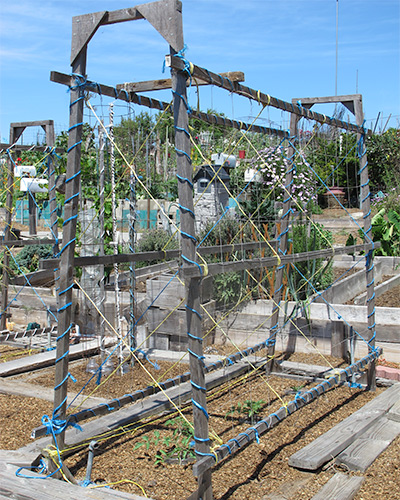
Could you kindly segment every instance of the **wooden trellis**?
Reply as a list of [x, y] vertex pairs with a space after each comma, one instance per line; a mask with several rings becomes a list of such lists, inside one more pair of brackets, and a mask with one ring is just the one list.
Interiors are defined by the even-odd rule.
[[[191, 498], [212, 499], [211, 470], [214, 461], [210, 454], [201, 325], [200, 310], [200, 286], [204, 268], [197, 262], [195, 234], [192, 175], [187, 105], [187, 81], [191, 76], [206, 84], [214, 85], [262, 104], [291, 113], [290, 133], [192, 111], [192, 116], [222, 126], [274, 135], [294, 141], [297, 135], [297, 124], [301, 117], [357, 133], [361, 144], [364, 137], [371, 132], [363, 129], [362, 99], [360, 95], [305, 99], [299, 104], [296, 99], [289, 103], [250, 88], [240, 83], [242, 77], [223, 76], [191, 64], [189, 68], [182, 55], [184, 45], [182, 22], [182, 3], [177, 0], [164, 0], [112, 12], [99, 12], [73, 18], [71, 61], [72, 75], [51, 72], [52, 81], [70, 86], [70, 116], [63, 235], [63, 244], [59, 258], [60, 278], [58, 321], [59, 335], [57, 343], [54, 418], [65, 420], [68, 371], [69, 332], [71, 327], [73, 272], [75, 266], [147, 260], [150, 253], [74, 258], [80, 182], [80, 161], [84, 97], [85, 90], [163, 111], [170, 106], [166, 103], [138, 94], [142, 89], [153, 90], [159, 88], [159, 81], [138, 84], [123, 84], [114, 88], [86, 79], [86, 61], [88, 44], [100, 26], [128, 21], [146, 19], [163, 36], [170, 46], [170, 55], [165, 59], [171, 70], [171, 81], [163, 84], [163, 88], [172, 87], [179, 197], [181, 216], [181, 251], [159, 252], [160, 258], [181, 256], [182, 262], [181, 274], [185, 281], [187, 330], [189, 334], [190, 374], [196, 447], [199, 462], [195, 469], [199, 487]], [[272, 339], [276, 333], [283, 268], [286, 263], [304, 260], [305, 254], [286, 255], [291, 199], [285, 199], [278, 238], [278, 254], [272, 257], [209, 265], [208, 274], [215, 274], [235, 270], [272, 266], [278, 266], [275, 278], [274, 310], [271, 322]], [[373, 364], [376, 354], [374, 347], [374, 289], [372, 255], [373, 244], [368, 240], [365, 245], [335, 249], [335, 253], [349, 253], [362, 249], [366, 251], [367, 263], [369, 346], [370, 354], [362, 364], [370, 363], [369, 386], [375, 388]], [[309, 107], [318, 102], [342, 102], [356, 114], [356, 125], [312, 111]], [[368, 236], [370, 229], [369, 192], [365, 150], [360, 151], [360, 163], [364, 220], [364, 230]], [[307, 259], [332, 255], [332, 250], [323, 250], [307, 254]], [[61, 450], [64, 446], [64, 431], [57, 435], [57, 444]], [[268, 344], [268, 356], [274, 356], [274, 342]], [[293, 175], [292, 171], [287, 173], [285, 185], [290, 185]], [[294, 144], [289, 142], [289, 157], [294, 153]], [[232, 251], [235, 247], [228, 245], [227, 251]], [[224, 458], [227, 453], [221, 452], [219, 458]], [[55, 260], [45, 264], [55, 266]]]

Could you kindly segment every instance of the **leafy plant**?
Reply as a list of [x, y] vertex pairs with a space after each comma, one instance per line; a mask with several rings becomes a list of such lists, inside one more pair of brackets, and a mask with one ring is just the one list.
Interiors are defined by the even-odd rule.
[[222, 305], [226, 307], [231, 304], [238, 302], [242, 293], [243, 289], [243, 284], [240, 273], [236, 272], [228, 272], [223, 274], [217, 275], [214, 279], [214, 294], [217, 300], [217, 305]]
[[[373, 241], [380, 241], [381, 247], [375, 250], [375, 255], [392, 256], [400, 256], [400, 214], [394, 210], [387, 210], [383, 208], [373, 217], [371, 221]], [[361, 231], [360, 236], [364, 239], [366, 238]]]
[[[161, 229], [154, 229], [147, 232], [143, 234], [138, 243], [136, 250], [138, 252], [145, 252], [175, 249], [179, 247], [179, 242], [175, 238], [171, 238], [171, 235], [167, 232]], [[154, 260], [137, 263], [137, 267], [141, 267], [155, 264], [162, 261], [160, 260]]]
[[21, 270], [25, 269], [29, 272], [33, 272], [37, 270], [40, 259], [47, 259], [53, 257], [53, 250], [51, 245], [30, 245], [24, 247], [18, 254], [15, 259], [21, 269]]
[[174, 427], [172, 435], [161, 438], [160, 431], [155, 430], [151, 436], [144, 436], [142, 441], [138, 443], [134, 446], [134, 451], [144, 446], [147, 452], [152, 444], [159, 449], [156, 451], [154, 461], [156, 465], [160, 465], [168, 460], [177, 459], [179, 463], [190, 458], [195, 458], [195, 454], [192, 445], [194, 438], [194, 431], [191, 425], [183, 417], [179, 416], [172, 419], [167, 420], [165, 424], [168, 427]]
[[261, 412], [262, 408], [266, 403], [264, 400], [256, 400], [258, 401], [250, 400], [246, 400], [242, 403], [238, 403], [237, 405], [232, 405], [230, 410], [225, 416], [229, 416], [235, 413], [238, 413], [239, 417], [244, 417], [248, 421], [253, 422], [254, 417], [258, 418], [257, 417], [260, 412]]
[[[299, 262], [289, 268], [288, 277], [288, 285], [290, 293], [293, 299], [297, 301], [304, 301], [316, 291], [323, 290], [331, 284], [333, 280], [332, 260], [325, 264], [324, 259], [318, 258]], [[327, 230], [319, 223], [314, 223], [310, 228], [301, 221], [293, 227], [290, 237], [293, 247], [293, 253], [297, 253], [308, 252], [330, 247], [333, 243], [333, 237], [331, 232]]]

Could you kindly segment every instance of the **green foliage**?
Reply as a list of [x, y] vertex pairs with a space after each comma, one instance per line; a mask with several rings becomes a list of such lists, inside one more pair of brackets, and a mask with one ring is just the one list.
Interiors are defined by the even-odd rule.
[[392, 256], [400, 256], [400, 213], [392, 209], [387, 211], [383, 207], [371, 220], [373, 241], [380, 241], [381, 247], [375, 251], [375, 255]]
[[33, 272], [38, 270], [39, 260], [44, 259], [53, 258], [53, 250], [51, 245], [30, 245], [24, 247], [17, 255], [15, 259], [22, 271], [26, 272]]
[[244, 417], [248, 421], [253, 422], [255, 416], [257, 420], [257, 417], [266, 403], [264, 400], [259, 400], [255, 401], [251, 400], [246, 400], [242, 403], [238, 403], [237, 405], [232, 405], [230, 411], [226, 415], [226, 417], [230, 416], [237, 413], [239, 417]]
[[[145, 252], [175, 249], [179, 248], [179, 244], [178, 240], [174, 238], [167, 232], [161, 229], [154, 229], [143, 233], [137, 245], [136, 250], [138, 252]], [[155, 264], [163, 261], [161, 260], [153, 260], [149, 261], [137, 262], [137, 267], [142, 267]]]
[[214, 294], [216, 298], [217, 302], [217, 306], [222, 306], [226, 307], [229, 305], [234, 305], [239, 301], [244, 290], [242, 277], [240, 272], [228, 272], [215, 276], [214, 281]]
[[370, 180], [373, 187], [378, 187], [383, 188], [388, 191], [394, 187], [400, 188], [400, 130], [392, 128], [380, 135], [376, 134], [367, 139], [367, 147], [368, 167]]
[[180, 416], [167, 420], [165, 424], [168, 428], [174, 428], [172, 434], [161, 439], [160, 431], [155, 430], [151, 436], [144, 436], [142, 441], [138, 443], [134, 446], [134, 451], [144, 446], [147, 452], [153, 444], [157, 449], [154, 461], [156, 465], [162, 464], [171, 459], [177, 459], [180, 463], [189, 458], [195, 458], [195, 454], [192, 445], [194, 438], [194, 432], [193, 428], [187, 420]]
[[[333, 282], [332, 259], [324, 265], [324, 259], [320, 258], [295, 263], [289, 270], [288, 279], [288, 286], [293, 299], [297, 301], [303, 301], [313, 294], [317, 291], [323, 290]], [[313, 251], [331, 247], [333, 243], [333, 237], [331, 232], [327, 230], [319, 223], [314, 223], [309, 227], [301, 221], [292, 229], [289, 237], [293, 245], [293, 253], [300, 253]]]

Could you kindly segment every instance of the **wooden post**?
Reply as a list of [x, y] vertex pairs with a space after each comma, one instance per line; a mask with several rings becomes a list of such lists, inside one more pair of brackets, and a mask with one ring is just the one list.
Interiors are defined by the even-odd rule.
[[[9, 153], [10, 157], [7, 160], [7, 184], [6, 207], [6, 221], [4, 235], [4, 241], [10, 241], [11, 237], [12, 210], [13, 206], [14, 178], [14, 168], [11, 151]], [[3, 261], [3, 273], [1, 296], [0, 325], [0, 330], [6, 330], [6, 324], [8, 312], [7, 313], [8, 303], [8, 292], [9, 276], [8, 272], [10, 260], [8, 248], [4, 248]], [[10, 144], [14, 144], [14, 128], [10, 126]]]
[[349, 359], [348, 352], [349, 354], [348, 343], [346, 333], [346, 327], [345, 323], [341, 320], [332, 320], [331, 323], [332, 330], [331, 333], [331, 355], [335, 357], [340, 358], [347, 360]]
[[[365, 243], [372, 243], [372, 238], [371, 216], [370, 203], [370, 194], [368, 168], [365, 139], [365, 134], [357, 132], [359, 162], [360, 166], [361, 204], [364, 222]], [[368, 337], [368, 341], [369, 353], [375, 349], [375, 338], [376, 334], [375, 325], [375, 307], [374, 274], [373, 250], [369, 250], [366, 254], [366, 267], [367, 305]], [[361, 127], [364, 121], [362, 98], [359, 94], [354, 100], [354, 105], [356, 121], [357, 125]], [[367, 385], [370, 391], [376, 391], [375, 362], [373, 360], [368, 367], [367, 376]]]
[[[279, 311], [282, 292], [283, 275], [285, 265], [281, 263], [276, 269], [273, 299], [273, 305], [270, 325], [270, 343], [267, 353], [269, 360], [266, 366], [266, 372], [269, 373], [273, 370], [276, 337], [279, 326]], [[291, 209], [291, 196], [289, 192], [285, 190], [284, 194], [283, 213], [280, 225], [279, 233], [277, 237], [279, 243], [278, 250], [278, 255], [281, 257], [285, 255], [287, 248], [287, 243]], [[299, 116], [291, 113], [290, 130], [290, 140], [287, 157], [294, 163], [293, 157], [295, 150], [293, 144], [297, 135], [297, 125], [299, 120]], [[289, 163], [285, 177], [285, 187], [289, 190], [293, 180], [293, 165]]]
[[29, 222], [29, 235], [36, 235], [37, 233], [36, 211], [36, 202], [35, 193], [28, 191], [28, 200]]
[[[80, 165], [84, 95], [83, 78], [77, 77], [77, 84], [70, 89], [70, 107], [68, 152], [65, 191], [63, 238], [60, 259], [60, 279], [58, 321], [58, 332], [56, 356], [56, 364], [53, 417], [65, 421], [66, 411], [68, 378], [69, 343], [72, 315], [72, 294], [76, 229], [80, 188]], [[72, 63], [72, 73], [84, 77], [86, 70], [86, 62], [87, 46], [85, 45]], [[61, 451], [64, 447], [64, 430], [56, 436], [57, 445]]]
[[[188, 121], [186, 86], [187, 74], [171, 70], [174, 101], [175, 144], [177, 155], [177, 165], [179, 198], [181, 218], [181, 243], [183, 263], [184, 267], [193, 266], [196, 260], [195, 222], [194, 213], [192, 174], [192, 166], [190, 156], [190, 145]], [[208, 419], [204, 372], [200, 299], [200, 290], [201, 278], [185, 278], [187, 297], [186, 314], [188, 337], [190, 370], [191, 374], [195, 447], [198, 459], [210, 452], [208, 425]], [[198, 498], [205, 500], [212, 500], [211, 468], [199, 476], [198, 481], [199, 488]], [[175, 53], [171, 46], [171, 54]]]
[[[55, 184], [55, 173], [53, 152], [51, 152], [48, 157], [47, 165], [48, 171], [49, 206], [50, 212], [50, 229], [55, 242], [53, 246], [53, 254], [55, 258], [59, 252], [58, 235], [58, 225], [57, 206]], [[45, 126], [46, 136], [46, 143], [49, 148], [54, 148], [55, 142], [54, 124], [52, 121], [47, 125]]]

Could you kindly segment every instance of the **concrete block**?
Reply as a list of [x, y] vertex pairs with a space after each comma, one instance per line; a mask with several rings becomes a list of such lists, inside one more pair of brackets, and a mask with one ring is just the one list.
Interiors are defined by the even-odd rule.
[[385, 379], [400, 381], [400, 369], [393, 368], [379, 365], [377, 366], [376, 367], [376, 377], [387, 378]]

